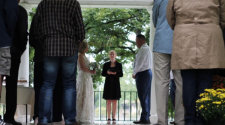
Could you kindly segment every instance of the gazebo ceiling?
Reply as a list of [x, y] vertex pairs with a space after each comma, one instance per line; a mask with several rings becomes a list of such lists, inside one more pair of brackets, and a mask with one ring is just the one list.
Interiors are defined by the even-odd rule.
[[[151, 6], [153, 2], [153, 0], [78, 0], [83, 8], [145, 8]], [[21, 5], [27, 9], [29, 10], [30, 9], [33, 7], [38, 5], [38, 2], [39, 4], [41, 0], [21, 0], [20, 5]]]

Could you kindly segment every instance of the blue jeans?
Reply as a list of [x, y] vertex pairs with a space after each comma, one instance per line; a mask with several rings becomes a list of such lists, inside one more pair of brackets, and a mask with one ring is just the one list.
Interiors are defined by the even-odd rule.
[[195, 69], [191, 70], [181, 70], [181, 73], [183, 81], [183, 101], [185, 109], [185, 125], [206, 125], [206, 122], [201, 115], [197, 112], [196, 111], [196, 100], [200, 98], [199, 95], [204, 92], [204, 89], [208, 88], [212, 88], [213, 84], [212, 79], [213, 81], [213, 70], [209, 69]]
[[76, 108], [75, 110], [76, 104], [76, 82], [77, 62], [78, 54], [77, 52], [74, 56], [62, 57], [44, 57], [44, 82], [42, 87], [40, 91], [39, 102], [39, 123], [43, 124], [47, 124], [47, 123], [51, 118], [51, 114], [53, 95], [53, 90], [55, 86], [56, 81], [59, 68], [61, 67], [62, 73], [61, 71], [62, 77], [63, 92], [63, 96], [62, 103], [63, 101], [62, 107], [62, 111], [64, 116], [65, 124], [71, 124], [76, 122], [75, 118], [76, 116]]
[[149, 120], [150, 113], [150, 109], [151, 99], [150, 101], [151, 95], [151, 86], [152, 74], [151, 70], [147, 70], [142, 72], [137, 73], [135, 77], [137, 90], [139, 99], [141, 104], [142, 110], [140, 121], [148, 122]]

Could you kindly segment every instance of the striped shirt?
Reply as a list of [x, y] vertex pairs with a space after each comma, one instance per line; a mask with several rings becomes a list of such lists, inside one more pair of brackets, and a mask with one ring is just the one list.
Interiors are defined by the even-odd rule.
[[37, 39], [41, 39], [42, 44], [44, 51], [44, 55], [47, 56], [70, 56], [74, 55], [77, 50], [78, 52], [79, 43], [83, 41], [85, 37], [85, 31], [84, 27], [82, 14], [80, 5], [78, 1], [76, 0], [42, 0], [40, 4], [38, 6], [36, 14], [37, 18], [34, 28], [35, 38]]

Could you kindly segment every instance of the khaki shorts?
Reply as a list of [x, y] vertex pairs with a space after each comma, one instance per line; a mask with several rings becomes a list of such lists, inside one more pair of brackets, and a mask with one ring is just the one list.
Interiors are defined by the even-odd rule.
[[11, 48], [0, 48], [0, 75], [10, 75], [11, 60], [10, 49]]

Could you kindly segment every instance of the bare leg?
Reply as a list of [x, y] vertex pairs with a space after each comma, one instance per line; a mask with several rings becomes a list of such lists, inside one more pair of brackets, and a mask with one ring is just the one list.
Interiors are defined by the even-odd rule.
[[110, 119], [111, 109], [111, 104], [112, 100], [107, 100], [107, 107], [108, 119]]
[[117, 100], [113, 100], [112, 102], [113, 106], [113, 110], [112, 108], [113, 114], [113, 119], [115, 119], [117, 106]]

